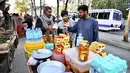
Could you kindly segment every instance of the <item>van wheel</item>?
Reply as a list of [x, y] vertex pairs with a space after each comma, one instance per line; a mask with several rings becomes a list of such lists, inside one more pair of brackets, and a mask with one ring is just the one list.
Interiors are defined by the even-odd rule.
[[120, 29], [123, 30], [125, 29], [125, 26], [121, 24]]

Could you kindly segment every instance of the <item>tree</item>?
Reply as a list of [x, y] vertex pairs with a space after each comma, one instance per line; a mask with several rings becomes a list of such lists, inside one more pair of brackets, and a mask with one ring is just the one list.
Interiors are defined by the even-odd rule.
[[123, 41], [128, 42], [128, 36], [130, 25], [130, 1], [128, 4], [129, 9], [128, 7], [129, 11], [128, 18], [127, 19], [127, 23], [125, 27], [125, 29]]
[[34, 10], [36, 16], [37, 14], [36, 9], [36, 5], [35, 0], [33, 0], [34, 2]]
[[130, 24], [130, 11], [129, 9], [128, 20], [127, 18], [127, 23], [125, 27], [124, 39], [122, 39], [126, 42], [128, 42], [128, 36]]
[[57, 0], [57, 21], [59, 21], [59, 0]]
[[42, 0], [40, 0], [40, 17], [42, 13]]
[[20, 10], [24, 10], [25, 14], [29, 9], [28, 5], [29, 6], [28, 0], [24, 0], [20, 1], [19, 0], [15, 0], [15, 7]]
[[65, 10], [67, 10], [68, 2], [68, 0], [66, 0], [65, 6]]
[[93, 0], [92, 3], [92, 8], [95, 9], [118, 9], [122, 11], [123, 12], [123, 16], [125, 19], [128, 13], [128, 11], [126, 11], [128, 0]]
[[33, 2], [34, 1], [30, 0], [31, 4], [30, 3], [31, 11], [32, 16], [33, 15], [34, 5], [33, 6]]

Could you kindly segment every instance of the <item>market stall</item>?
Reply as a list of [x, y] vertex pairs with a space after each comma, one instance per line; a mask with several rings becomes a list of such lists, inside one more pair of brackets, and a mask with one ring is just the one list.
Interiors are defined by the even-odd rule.
[[105, 44], [98, 42], [93, 42], [90, 44], [87, 40], [83, 40], [83, 39], [80, 34], [80, 38], [77, 39], [77, 46], [72, 48], [70, 46], [70, 36], [64, 34], [54, 35], [54, 38], [53, 35], [49, 35], [49, 37], [46, 37], [46, 35], [42, 36], [42, 33], [40, 29], [38, 28], [34, 29], [27, 29], [26, 33], [25, 52], [27, 61], [27, 65], [29, 72], [30, 73], [126, 73], [127, 67], [127, 62], [111, 54], [107, 54], [106, 52], [102, 52], [103, 49], [105, 49]]

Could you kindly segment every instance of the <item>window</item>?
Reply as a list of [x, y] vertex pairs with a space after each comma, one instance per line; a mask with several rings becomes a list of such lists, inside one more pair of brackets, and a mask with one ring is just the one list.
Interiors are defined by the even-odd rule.
[[108, 12], [109, 13], [104, 13], [104, 19], [109, 19], [110, 13]]
[[104, 19], [104, 13], [99, 13], [98, 19]]
[[97, 17], [98, 13], [92, 13], [91, 16], [92, 17], [96, 19], [97, 19]]
[[99, 13], [98, 19], [109, 19], [110, 13], [111, 12], [107, 12], [103, 13]]
[[118, 20], [119, 22], [122, 18], [122, 15], [118, 13], [114, 13], [113, 16], [113, 20]]

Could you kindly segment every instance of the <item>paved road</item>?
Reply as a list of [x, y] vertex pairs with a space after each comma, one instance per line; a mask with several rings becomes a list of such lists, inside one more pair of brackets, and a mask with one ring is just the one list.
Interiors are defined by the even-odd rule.
[[[20, 39], [19, 43], [21, 44], [18, 45], [18, 49], [16, 50], [15, 59], [13, 63], [13, 67], [11, 73], [28, 73], [26, 66], [26, 60], [25, 59], [23, 46], [25, 38], [21, 38], [23, 39]], [[106, 51], [120, 57], [121, 58], [127, 60], [129, 68], [127, 72], [128, 73], [130, 73], [130, 59], [129, 54], [130, 56], [130, 51], [129, 51], [119, 48], [109, 45], [105, 45], [107, 46], [107, 49], [104, 50]]]
[[15, 54], [15, 58], [13, 62], [13, 67], [11, 73], [28, 73], [27, 66], [26, 68], [26, 63], [24, 51], [24, 44], [25, 38], [21, 38], [19, 41], [19, 44]]
[[[117, 35], [124, 36], [124, 30], [120, 31], [110, 31], [105, 33], [109, 33]], [[128, 35], [130, 38], [130, 31]], [[101, 32], [103, 32], [102, 30]]]

